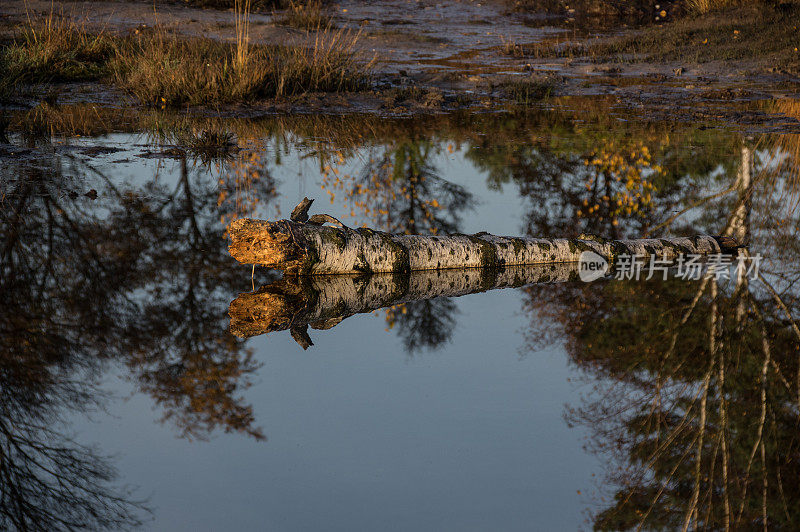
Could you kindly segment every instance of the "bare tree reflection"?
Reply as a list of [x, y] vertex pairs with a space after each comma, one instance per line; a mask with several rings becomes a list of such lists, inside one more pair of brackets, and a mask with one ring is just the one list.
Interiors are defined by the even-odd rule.
[[709, 223], [704, 232], [730, 235], [752, 243], [749, 252], [767, 250], [770, 256], [764, 274], [756, 283], [741, 274], [727, 280], [608, 283], [557, 286], [549, 291], [534, 287], [529, 290], [528, 310], [559, 324], [572, 362], [582, 368], [594, 389], [580, 407], [568, 409], [567, 420], [591, 429], [590, 449], [610, 460], [609, 482], [611, 502], [593, 516], [594, 527], [601, 530], [644, 529], [712, 529], [793, 528], [800, 519], [795, 501], [800, 491], [800, 461], [795, 450], [800, 444], [800, 382], [791, 377], [799, 372], [800, 335], [794, 286], [781, 279], [781, 294], [770, 286], [770, 266], [779, 263], [788, 271], [798, 258], [791, 248], [770, 239], [777, 218], [772, 185], [766, 188], [763, 165], [756, 171], [757, 152], [745, 142], [725, 168], [733, 169], [729, 184], [717, 173], [707, 177], [725, 193], [713, 192], [695, 207], [706, 207], [715, 214], [695, 216], [695, 224]]
[[402, 338], [405, 349], [410, 355], [425, 350], [433, 350], [443, 347], [451, 338], [457, 322], [456, 317], [458, 310], [455, 301], [450, 298], [435, 298], [424, 300], [407, 302], [392, 308], [387, 312], [386, 321], [390, 328], [397, 326], [398, 335]]
[[[177, 153], [177, 177], [162, 176], [142, 184], [118, 184], [88, 162], [50, 147], [45, 140], [32, 139], [20, 157], [4, 160], [1, 171], [3, 207], [0, 211], [0, 362], [0, 528], [26, 530], [120, 529], [138, 525], [145, 509], [127, 490], [115, 486], [115, 472], [109, 460], [67, 436], [64, 420], [72, 412], [102, 407], [104, 395], [97, 382], [111, 364], [126, 364], [133, 379], [162, 406], [164, 416], [187, 437], [204, 438], [216, 430], [244, 433], [261, 440], [265, 437], [255, 425], [252, 407], [240, 397], [257, 365], [243, 343], [228, 333], [226, 311], [230, 293], [242, 282], [227, 253], [220, 216], [236, 204], [219, 202], [219, 181], [206, 168], [194, 173], [185, 153]], [[274, 182], [262, 172], [262, 179], [250, 183], [265, 202], [274, 197]]]
[[[108, 275], [114, 275], [114, 268], [97, 260], [96, 250], [84, 241], [94, 230], [89, 226], [83, 234], [73, 233], [76, 211], [85, 200], [64, 204], [48, 190], [55, 167], [42, 166], [29, 168], [5, 183], [12, 207], [0, 210], [2, 249], [0, 260], [0, 298], [4, 302], [0, 316], [0, 499], [0, 528], [24, 530], [72, 530], [80, 528], [128, 528], [139, 524], [144, 506], [131, 498], [131, 492], [114, 486], [115, 472], [108, 459], [64, 435], [63, 416], [69, 411], [95, 407], [100, 397], [96, 384], [99, 372], [113, 352], [113, 336], [105, 336], [126, 302], [115, 308], [98, 304], [105, 293], [101, 281]], [[99, 281], [91, 284], [81, 273]]]
[[[129, 315], [125, 338], [134, 339], [128, 346], [128, 365], [141, 384], [165, 409], [165, 418], [175, 422], [186, 436], [203, 437], [218, 428], [247, 433], [257, 438], [264, 438], [260, 430], [252, 427], [254, 418], [251, 406], [242, 404], [237, 395], [249, 385], [248, 376], [259, 367], [242, 343], [226, 332], [225, 308], [229, 294], [242, 280], [227, 253], [221, 234], [219, 196], [212, 180], [203, 171], [190, 180], [186, 155], [179, 157], [180, 176], [175, 191], [153, 187], [146, 197], [130, 196], [109, 216], [108, 223], [116, 227], [131, 228], [135, 233], [120, 236], [124, 239], [134, 239], [146, 230], [149, 242], [156, 244], [144, 250], [139, 257], [141, 279], [147, 279], [145, 287], [149, 296], [140, 303], [139, 312]], [[266, 178], [257, 182], [262, 200], [269, 200], [275, 186]]]

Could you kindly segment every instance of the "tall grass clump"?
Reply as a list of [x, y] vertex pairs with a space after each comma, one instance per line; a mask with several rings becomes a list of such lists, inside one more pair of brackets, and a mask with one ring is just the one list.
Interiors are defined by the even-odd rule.
[[360, 62], [354, 49], [359, 35], [344, 31], [324, 31], [317, 35], [312, 45], [304, 46], [277, 46], [249, 45], [243, 54], [241, 44], [224, 43], [208, 39], [187, 40], [174, 36], [158, 35], [139, 38], [120, 51], [114, 65], [114, 78], [117, 84], [147, 104], [163, 106], [196, 105], [239, 102], [261, 98], [278, 97], [309, 92], [331, 92], [357, 90], [365, 87], [371, 64]]
[[164, 106], [228, 103], [313, 92], [334, 92], [360, 89], [365, 86], [371, 65], [359, 62], [355, 48], [360, 34], [343, 30], [334, 32], [329, 27], [316, 33], [313, 44], [284, 46], [251, 45], [249, 41], [249, 15], [251, 0], [235, 0], [236, 43], [232, 44], [205, 39], [185, 39], [160, 33], [154, 36], [143, 36], [130, 42], [128, 46], [119, 50], [114, 67], [114, 75], [116, 83], [146, 103]]
[[51, 12], [43, 21], [31, 21], [0, 50], [0, 70], [4, 72], [5, 82], [14, 84], [50, 81], [71, 81], [100, 79], [107, 74], [107, 62], [114, 53], [114, 39], [104, 34], [91, 34], [82, 27]]
[[235, 16], [236, 40], [236, 67], [239, 69], [246, 69], [249, 56], [249, 24], [250, 0], [235, 0], [234, 12]]

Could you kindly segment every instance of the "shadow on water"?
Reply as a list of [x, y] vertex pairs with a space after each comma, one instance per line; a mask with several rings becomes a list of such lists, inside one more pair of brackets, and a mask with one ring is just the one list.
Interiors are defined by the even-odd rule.
[[[567, 110], [500, 115], [448, 115], [393, 121], [368, 117], [307, 117], [228, 121], [143, 114], [112, 122], [147, 134], [117, 133], [124, 147], [72, 138], [98, 123], [76, 108], [50, 109], [44, 123], [14, 122], [2, 151], [0, 326], [3, 333], [0, 381], [0, 527], [23, 529], [115, 528], [136, 525], [147, 513], [133, 491], [119, 487], [111, 460], [69, 438], [68, 414], [103, 408], [102, 375], [119, 370], [160, 408], [162, 419], [187, 439], [206, 439], [218, 430], [266, 439], [244, 394], [260, 368], [244, 337], [288, 329], [303, 348], [350, 315], [381, 311], [409, 354], [445, 347], [456, 332], [459, 296], [506, 286], [520, 290], [523, 314], [530, 319], [522, 355], [558, 341], [593, 390], [566, 408], [566, 422], [589, 429], [589, 447], [608, 465], [608, 476], [599, 483], [603, 496], [588, 511], [596, 529], [793, 527], [800, 519], [795, 501], [800, 497], [800, 396], [797, 213], [799, 139], [790, 135], [742, 136], [729, 130], [674, 123], [621, 122], [595, 101], [570, 101]], [[260, 290], [249, 292], [250, 274], [227, 255], [224, 224], [240, 216], [275, 217], [283, 187], [274, 176], [280, 165], [312, 164], [337, 214], [350, 212], [357, 223], [395, 232], [431, 234], [464, 231], [478, 215], [483, 197], [438, 164], [449, 155], [457, 156], [485, 177], [487, 190], [508, 192], [523, 204], [519, 232], [545, 237], [599, 234], [607, 237], [726, 234], [748, 243], [747, 253], [763, 256], [759, 277], [733, 275], [724, 279], [577, 282], [573, 266], [417, 273], [410, 276], [379, 275], [292, 279], [259, 270]], [[796, 104], [782, 101], [780, 112], [800, 117]], [[137, 168], [135, 177], [119, 178], [117, 168]]]

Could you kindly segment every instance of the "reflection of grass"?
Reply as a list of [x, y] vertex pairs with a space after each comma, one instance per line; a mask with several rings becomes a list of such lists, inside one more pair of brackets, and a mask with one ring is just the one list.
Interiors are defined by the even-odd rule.
[[0, 65], [5, 72], [3, 84], [7, 86], [26, 82], [110, 79], [146, 104], [163, 106], [228, 103], [313, 92], [331, 92], [363, 89], [368, 78], [369, 65], [359, 61], [354, 50], [359, 35], [345, 31], [321, 30], [310, 45], [282, 46], [249, 45], [247, 35], [245, 6], [241, 23], [237, 25], [237, 42], [232, 44], [205, 39], [184, 39], [161, 32], [124, 38], [90, 34], [74, 24], [52, 16], [41, 24], [35, 23], [25, 29], [8, 45], [0, 49]]
[[[763, 179], [772, 184], [777, 183], [780, 178], [784, 179], [783, 185], [779, 188], [780, 192], [779, 202], [788, 212], [793, 214], [800, 205], [800, 157], [800, 134], [782, 134], [768, 137], [766, 145], [772, 148], [770, 152], [776, 154], [772, 156], [771, 164], [764, 164], [762, 174], [757, 177]], [[777, 112], [796, 120], [800, 120], [800, 101], [788, 99], [771, 100], [767, 105], [768, 112]]]
[[143, 128], [148, 132], [151, 142], [161, 145], [166, 144], [187, 150], [193, 157], [198, 158], [205, 163], [229, 159], [239, 148], [238, 138], [235, 132], [223, 121], [208, 119], [189, 120], [185, 118], [171, 117], [161, 112], [140, 114], [138, 128]]
[[11, 116], [9, 122], [9, 129], [35, 136], [95, 136], [117, 131], [131, 130], [138, 121], [135, 112], [129, 109], [113, 107], [103, 107], [90, 104], [58, 105], [43, 102], [31, 109]]
[[233, 133], [226, 130], [210, 129], [205, 129], [199, 132], [193, 132], [191, 136], [187, 139], [187, 144], [192, 153], [199, 157], [204, 163], [229, 157], [237, 149], [236, 139]]
[[[643, 138], [656, 132], [678, 139], [700, 124], [653, 122], [650, 109], [630, 110], [626, 115], [618, 107], [614, 97], [552, 97], [553, 110], [541, 111], [535, 108], [513, 107], [507, 114], [477, 113], [469, 111], [417, 116], [412, 122], [405, 119], [389, 120], [379, 115], [355, 113], [347, 116], [297, 115], [264, 119], [246, 118], [210, 118], [201, 113], [187, 113], [167, 109], [138, 111], [132, 108], [118, 108], [81, 104], [47, 105], [46, 120], [49, 130], [56, 136], [91, 136], [118, 131], [145, 131], [171, 143], [178, 143], [178, 132], [212, 130], [231, 131], [239, 140], [278, 137], [289, 134], [319, 141], [318, 149], [325, 151], [354, 149], [364, 144], [366, 138], [389, 142], [411, 134], [444, 138], [456, 142], [479, 141], [487, 131], [495, 142], [506, 145], [529, 142], [531, 131], [554, 131], [553, 143], [573, 129], [575, 119], [581, 124], [580, 135], [589, 147], [596, 146], [598, 137]], [[22, 131], [31, 117], [31, 112], [9, 111], [9, 132]], [[724, 135], [714, 128], [691, 133], [696, 136], [694, 144], [711, 145]]]

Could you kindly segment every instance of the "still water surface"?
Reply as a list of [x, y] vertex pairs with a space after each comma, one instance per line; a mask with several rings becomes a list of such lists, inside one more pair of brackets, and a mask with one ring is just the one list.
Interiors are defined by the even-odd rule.
[[[152, 126], [86, 136], [14, 132], [3, 150], [3, 373], [0, 449], [7, 458], [0, 524], [64, 529], [70, 521], [113, 528], [138, 522], [152, 530], [441, 530], [625, 528], [761, 526], [763, 521], [788, 528], [798, 522], [798, 352], [794, 191], [797, 185], [797, 139], [791, 135], [748, 135], [714, 124], [652, 124], [633, 116], [621, 121], [598, 102], [569, 102], [558, 109], [522, 114], [424, 117], [408, 121], [342, 117], [197, 122], [170, 126], [179, 133], [159, 137]], [[763, 280], [557, 282], [449, 298], [417, 299], [307, 331], [314, 344], [306, 350], [285, 330], [243, 339], [228, 332], [228, 305], [252, 287], [249, 268], [227, 256], [224, 225], [236, 217], [284, 218], [304, 195], [317, 199], [311, 212], [326, 212], [347, 223], [401, 232], [479, 232], [535, 236], [733, 234], [763, 256]], [[231, 149], [221, 156], [196, 139], [209, 130], [231, 132]], [[273, 284], [279, 274], [258, 268], [254, 286]]]

